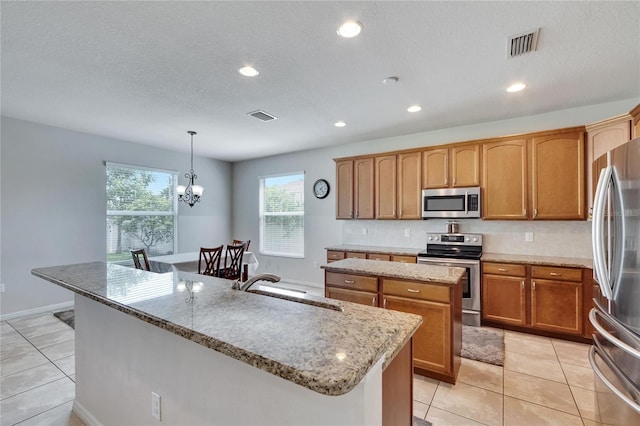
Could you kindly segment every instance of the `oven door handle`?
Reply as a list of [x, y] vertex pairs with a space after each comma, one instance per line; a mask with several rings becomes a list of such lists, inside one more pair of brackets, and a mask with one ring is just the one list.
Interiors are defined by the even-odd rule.
[[428, 264], [434, 264], [448, 266], [456, 266], [460, 265], [471, 266], [475, 266], [479, 265], [480, 261], [478, 260], [456, 259], [431, 258], [418, 257], [417, 263]]

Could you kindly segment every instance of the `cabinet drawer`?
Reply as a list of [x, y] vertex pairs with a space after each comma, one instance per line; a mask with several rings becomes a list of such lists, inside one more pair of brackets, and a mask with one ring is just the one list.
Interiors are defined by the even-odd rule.
[[482, 262], [482, 270], [484, 274], [505, 275], [511, 276], [526, 277], [526, 266], [524, 265], [513, 264], [503, 263], [498, 263]]
[[531, 266], [531, 278], [538, 278], [556, 280], [561, 280], [581, 282], [582, 280], [582, 269], [555, 267]]
[[416, 257], [415, 256], [395, 255], [391, 255], [391, 260], [395, 262], [408, 263], [416, 263], [417, 261]]
[[439, 302], [449, 303], [450, 299], [450, 294], [449, 287], [445, 286], [439, 286], [435, 285], [389, 279], [382, 279], [383, 294], [388, 295], [393, 295], [416, 299], [436, 301]]
[[353, 258], [366, 259], [366, 253], [356, 252], [346, 252], [345, 257], [348, 258]]
[[377, 292], [378, 288], [377, 277], [362, 276], [329, 272], [327, 272], [325, 277], [327, 285], [331, 285], [336, 286], [361, 290], [373, 292]]
[[372, 260], [389, 261], [391, 260], [391, 256], [387, 254], [381, 254], [369, 253], [367, 256], [368, 259]]
[[330, 261], [341, 260], [345, 258], [345, 253], [341, 251], [333, 251], [329, 250], [328, 252], [327, 250], [327, 260]]

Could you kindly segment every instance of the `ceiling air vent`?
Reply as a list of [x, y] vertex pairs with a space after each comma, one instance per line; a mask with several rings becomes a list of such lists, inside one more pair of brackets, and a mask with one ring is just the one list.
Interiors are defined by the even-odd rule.
[[507, 57], [512, 58], [526, 54], [532, 52], [536, 50], [540, 29], [541, 28], [521, 34], [510, 37], [507, 42]]
[[272, 121], [278, 118], [261, 110], [257, 110], [249, 113], [247, 114], [264, 122]]

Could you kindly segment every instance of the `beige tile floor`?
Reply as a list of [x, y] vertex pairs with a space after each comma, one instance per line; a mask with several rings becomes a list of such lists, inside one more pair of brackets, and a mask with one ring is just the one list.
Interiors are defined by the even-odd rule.
[[[580, 344], [507, 331], [505, 335], [505, 368], [463, 359], [456, 386], [417, 375], [414, 376], [414, 414], [437, 425], [598, 425], [599, 417], [595, 404], [593, 388], [593, 375], [587, 361], [588, 346]], [[84, 425], [71, 410], [75, 390], [74, 351], [74, 331], [49, 313], [45, 313], [1, 322], [0, 343], [0, 425]]]

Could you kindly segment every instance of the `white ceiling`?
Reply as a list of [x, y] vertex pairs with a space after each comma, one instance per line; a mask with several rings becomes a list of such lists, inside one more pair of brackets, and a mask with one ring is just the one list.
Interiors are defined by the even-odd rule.
[[[180, 151], [189, 151], [188, 129], [198, 131], [193, 143], [196, 154], [231, 161], [520, 116], [623, 99], [640, 98], [640, 2], [268, 2], [264, 1], [226, 2], [69, 2], [1, 1], [1, 101], [2, 115]], [[541, 27], [538, 50], [527, 56], [507, 60], [507, 37]], [[337, 26], [347, 18], [363, 22], [363, 32], [355, 39], [343, 39], [336, 35]], [[246, 114], [260, 108], [280, 119], [264, 123]], [[252, 79], [240, 76], [236, 70], [247, 63], [256, 67], [261, 75]], [[504, 88], [519, 79], [529, 85], [523, 93], [507, 94]], [[386, 76], [399, 76], [399, 82], [391, 87], [381, 84]], [[422, 104], [422, 112], [411, 114], [405, 111], [410, 104]], [[340, 130], [332, 125], [340, 119], [349, 124]]]

